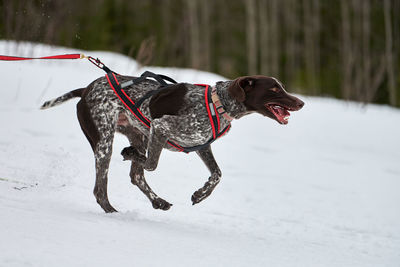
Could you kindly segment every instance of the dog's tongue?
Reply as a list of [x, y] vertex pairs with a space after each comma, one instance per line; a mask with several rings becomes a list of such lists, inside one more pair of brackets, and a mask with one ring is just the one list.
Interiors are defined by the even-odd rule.
[[275, 109], [279, 115], [283, 117], [286, 116], [290, 116], [290, 114], [286, 109], [279, 107], [274, 107], [274, 111]]
[[283, 123], [287, 123], [289, 118], [290, 114], [287, 110], [279, 106], [275, 106], [271, 107], [273, 108], [275, 114], [279, 121]]

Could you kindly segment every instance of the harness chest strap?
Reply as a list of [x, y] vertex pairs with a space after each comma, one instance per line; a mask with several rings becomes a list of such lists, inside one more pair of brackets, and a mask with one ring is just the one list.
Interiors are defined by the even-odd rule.
[[[169, 85], [164, 80], [177, 83], [169, 77], [148, 72], [143, 73], [141, 77], [119, 84], [116, 75], [112, 72], [107, 72], [106, 77], [111, 88], [120, 100], [130, 111], [134, 116], [148, 128], [150, 128], [151, 121], [143, 115], [139, 108], [143, 101]], [[227, 132], [230, 128], [230, 124], [221, 131], [220, 130], [220, 121], [217, 110], [223, 105], [215, 104], [212, 91], [209, 85], [205, 84], [195, 84], [197, 85], [205, 87], [205, 103], [213, 134], [213, 137], [207, 142], [201, 145], [190, 147], [183, 147], [173, 142], [169, 141], [167, 143], [180, 151], [187, 153], [199, 150], [207, 146]], [[148, 77], [153, 78], [160, 83], [161, 87], [159, 89], [149, 92], [135, 103], [125, 92], [122, 87], [124, 87], [139, 83], [145, 80]], [[226, 112], [222, 114], [227, 114]], [[226, 119], [230, 121], [232, 120]]]
[[223, 105], [219, 98], [215, 87], [212, 88], [211, 97], [213, 102], [216, 107], [217, 110], [219, 114], [223, 116], [227, 121], [231, 122], [234, 118], [229, 115], [225, 110], [223, 107]]

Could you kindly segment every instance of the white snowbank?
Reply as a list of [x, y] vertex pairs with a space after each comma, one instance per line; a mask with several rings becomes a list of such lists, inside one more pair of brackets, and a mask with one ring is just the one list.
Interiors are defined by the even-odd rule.
[[[301, 97], [306, 104], [303, 110], [293, 114], [287, 127], [255, 114], [234, 122], [231, 132], [212, 146], [223, 173], [222, 182], [208, 199], [195, 206], [191, 206], [190, 195], [205, 182], [209, 173], [195, 154], [164, 152], [157, 170], [146, 174], [147, 180], [156, 193], [175, 205], [167, 212], [152, 209], [151, 204], [138, 189], [129, 183], [129, 163], [123, 162], [119, 153], [128, 143], [122, 136], [116, 136], [109, 178], [109, 195], [111, 203], [121, 212], [117, 214], [104, 214], [92, 195], [94, 180], [94, 161], [90, 147], [79, 127], [75, 112], [76, 99], [53, 109], [40, 112], [39, 107], [42, 102], [76, 88], [83, 87], [104, 73], [84, 60], [61, 61], [0, 62], [1, 79], [0, 100], [0, 266], [299, 266], [400, 266], [400, 164], [400, 111], [386, 106], [370, 105], [363, 108], [358, 104], [323, 98]], [[0, 41], [0, 54], [24, 56], [44, 56], [53, 54], [82, 52], [99, 58], [118, 73], [140, 75], [136, 62], [124, 56], [109, 52], [85, 51], [35, 44]], [[190, 70], [151, 67], [150, 70], [168, 75], [177, 80], [211, 84], [224, 78], [214, 74]]]

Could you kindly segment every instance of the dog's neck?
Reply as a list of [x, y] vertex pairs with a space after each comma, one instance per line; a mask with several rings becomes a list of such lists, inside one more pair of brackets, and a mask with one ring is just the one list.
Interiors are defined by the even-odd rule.
[[238, 119], [245, 115], [252, 113], [248, 111], [243, 103], [238, 102], [237, 100], [230, 96], [229, 91], [228, 93], [228, 88], [231, 84], [234, 81], [226, 81], [224, 82], [217, 82], [215, 87], [217, 91], [218, 96], [225, 110], [229, 115], [230, 116], [236, 119]]

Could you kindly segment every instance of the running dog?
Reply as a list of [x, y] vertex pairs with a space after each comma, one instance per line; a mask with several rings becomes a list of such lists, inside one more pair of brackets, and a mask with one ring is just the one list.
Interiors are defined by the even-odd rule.
[[[150, 127], [146, 127], [131, 111], [118, 96], [106, 77], [98, 78], [85, 88], [77, 89], [43, 104], [42, 109], [53, 107], [75, 97], [81, 98], [77, 105], [77, 115], [80, 125], [94, 152], [96, 171], [96, 181], [94, 189], [94, 194], [98, 203], [105, 212], [116, 212], [108, 199], [107, 191], [108, 171], [112, 152], [113, 138], [116, 131], [127, 137], [130, 143], [130, 147], [124, 148], [121, 153], [125, 160], [131, 160], [130, 178], [133, 184], [137, 186], [148, 198], [155, 209], [168, 210], [172, 205], [154, 193], [147, 183], [144, 176], [144, 170], [151, 171], [156, 169], [162, 148], [180, 152], [178, 147], [170, 144], [177, 144], [181, 147], [200, 147], [196, 152], [211, 172], [211, 175], [203, 187], [194, 192], [191, 198], [193, 205], [199, 203], [210, 195], [221, 179], [221, 172], [215, 160], [210, 146], [207, 142], [222, 129], [227, 129], [225, 133], [229, 131], [229, 127], [231, 120], [240, 118], [248, 114], [257, 113], [275, 120], [281, 124], [287, 124], [290, 115], [289, 111], [298, 111], [303, 107], [304, 102], [286, 92], [281, 82], [274, 78], [263, 76], [244, 76], [231, 81], [224, 81], [218, 82], [212, 87], [213, 95], [211, 103], [207, 103], [204, 91], [206, 86], [183, 83], [171, 85], [153, 95], [142, 102], [139, 111], [145, 118], [149, 118]], [[144, 79], [140, 83], [131, 85], [124, 88], [124, 94], [135, 102], [150, 92], [159, 88], [159, 83], [149, 79]], [[118, 76], [118, 82], [122, 84], [130, 81], [136, 77]], [[217, 126], [211, 122], [211, 114], [217, 117]]]

